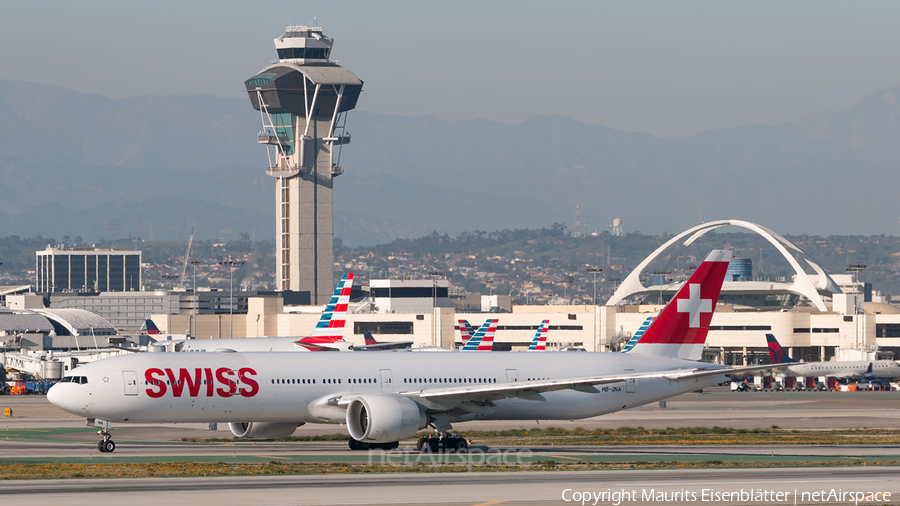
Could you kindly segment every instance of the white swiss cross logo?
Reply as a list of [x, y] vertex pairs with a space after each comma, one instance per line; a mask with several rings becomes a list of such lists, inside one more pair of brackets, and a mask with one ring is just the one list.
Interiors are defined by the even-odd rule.
[[689, 313], [689, 328], [700, 328], [700, 313], [711, 313], [713, 312], [711, 299], [700, 299], [700, 284], [689, 284], [689, 297], [685, 299], [677, 299], [677, 312]]

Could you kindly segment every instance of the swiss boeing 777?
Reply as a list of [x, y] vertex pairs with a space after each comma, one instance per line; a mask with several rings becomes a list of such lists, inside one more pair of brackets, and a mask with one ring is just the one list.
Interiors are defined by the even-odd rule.
[[71, 413], [101, 421], [103, 439], [97, 446], [106, 453], [115, 450], [106, 422], [227, 422], [237, 437], [269, 438], [289, 435], [305, 422], [347, 424], [351, 448], [391, 448], [429, 426], [436, 434], [424, 442], [426, 448], [466, 448], [466, 440], [451, 435], [452, 423], [478, 419], [511, 420], [554, 420], [588, 418], [650, 403], [727, 381], [727, 375], [777, 368], [770, 365], [735, 368], [685, 359], [703, 347], [731, 253], [713, 250], [648, 329], [638, 344], [628, 353], [458, 353], [382, 351], [374, 361], [372, 353], [146, 353], [108, 358], [79, 367], [47, 393], [51, 403]]

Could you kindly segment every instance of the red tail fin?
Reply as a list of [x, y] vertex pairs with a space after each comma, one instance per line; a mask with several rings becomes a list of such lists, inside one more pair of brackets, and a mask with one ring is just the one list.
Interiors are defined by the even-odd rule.
[[732, 251], [714, 250], [695, 271], [654, 321], [631, 351], [637, 354], [694, 360], [700, 359], [709, 329], [709, 324], [711, 320], [731, 257]]

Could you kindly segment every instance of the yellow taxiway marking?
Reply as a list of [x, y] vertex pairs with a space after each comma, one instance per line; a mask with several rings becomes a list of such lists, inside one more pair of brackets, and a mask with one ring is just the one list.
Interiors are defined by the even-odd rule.
[[548, 455], [548, 457], [559, 458], [573, 460], [581, 460], [580, 458], [576, 458], [563, 456], [555, 455]]
[[473, 506], [490, 506], [498, 504], [505, 502], [506, 501], [490, 501], [492, 502], [488, 502], [480, 503], [472, 505]]
[[287, 460], [291, 460], [291, 458], [289, 457], [279, 457], [273, 456], [257, 455], [253, 455], [253, 457], [265, 458], [280, 459]]
[[843, 456], [843, 458], [852, 459], [858, 459], [860, 460], [864, 458], [862, 457], [857, 457], [847, 456]]

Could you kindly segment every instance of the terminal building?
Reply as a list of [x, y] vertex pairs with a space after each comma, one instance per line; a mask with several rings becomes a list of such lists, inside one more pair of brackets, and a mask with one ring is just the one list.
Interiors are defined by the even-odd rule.
[[[511, 306], [509, 312], [497, 312], [495, 301], [483, 301], [481, 312], [446, 307], [442, 280], [372, 281], [370, 296], [352, 306], [348, 319], [347, 341], [362, 344], [364, 331], [371, 331], [380, 340], [391, 340], [394, 334], [423, 346], [452, 349], [462, 344], [458, 321], [465, 318], [476, 327], [488, 318], [499, 318], [494, 349], [525, 350], [542, 319], [550, 320], [549, 340], [553, 348], [616, 352], [648, 319], [659, 313], [664, 302], [673, 296], [680, 283], [643, 286], [642, 271], [675, 244], [692, 242], [704, 233], [722, 226], [736, 226], [760, 234], [778, 250], [795, 270], [795, 276], [781, 280], [761, 280], [752, 276], [752, 263], [738, 258], [732, 266], [723, 288], [707, 341], [706, 360], [734, 365], [767, 362], [768, 354], [765, 334], [773, 333], [792, 358], [807, 361], [885, 357], [900, 358], [900, 307], [866, 300], [865, 285], [844, 274], [831, 276], [794, 245], [762, 226], [738, 220], [721, 220], [690, 229], [668, 241], [637, 267], [622, 283], [607, 305]], [[296, 312], [276, 303], [265, 303], [248, 299], [248, 314], [234, 317], [234, 337], [307, 335], [314, 327], [319, 315], [314, 312]], [[159, 328], [187, 328], [186, 315], [154, 315]]]
[[60, 246], [55, 248], [48, 245], [46, 250], [36, 252], [36, 291], [45, 293], [54, 292], [127, 292], [140, 291], [142, 286], [141, 269], [141, 251], [102, 250], [91, 248], [67, 248]]

